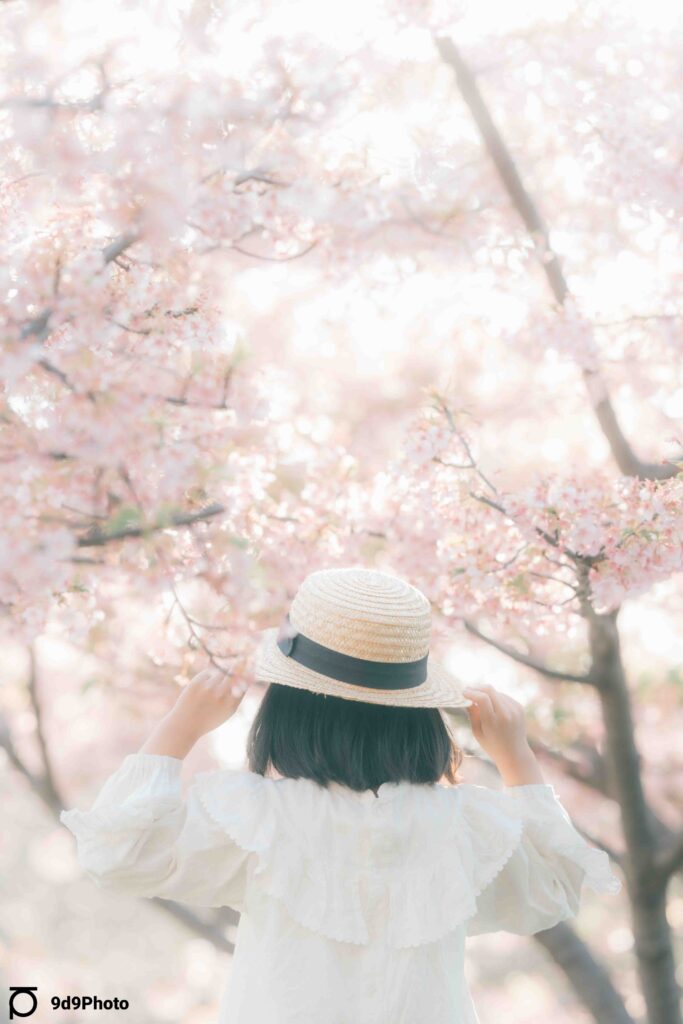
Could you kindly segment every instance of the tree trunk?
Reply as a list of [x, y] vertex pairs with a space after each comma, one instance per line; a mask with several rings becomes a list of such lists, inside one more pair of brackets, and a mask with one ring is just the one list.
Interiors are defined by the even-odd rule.
[[639, 975], [648, 1012], [648, 1024], [681, 1024], [680, 989], [676, 981], [676, 970], [671, 938], [671, 932], [666, 913], [666, 893], [661, 887], [658, 892], [638, 896], [633, 902], [633, 927]]
[[626, 845], [625, 872], [630, 898], [637, 964], [648, 1013], [648, 1024], [682, 1024], [679, 987], [677, 982], [671, 932], [666, 915], [666, 883], [653, 865], [658, 843], [653, 833], [641, 779], [641, 759], [637, 749], [629, 694], [621, 655], [616, 612], [605, 615], [588, 614], [590, 645], [593, 661], [591, 671], [596, 676], [603, 712], [606, 734], [605, 758], [609, 791], [620, 804]]

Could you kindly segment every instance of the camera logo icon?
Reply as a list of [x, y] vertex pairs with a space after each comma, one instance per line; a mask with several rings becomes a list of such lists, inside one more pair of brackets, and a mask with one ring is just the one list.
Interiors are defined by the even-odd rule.
[[24, 987], [16, 986], [11, 986], [9, 1000], [9, 1019], [13, 1020], [17, 1018], [26, 1018], [32, 1016], [35, 1012], [38, 1006], [37, 991], [37, 986]]

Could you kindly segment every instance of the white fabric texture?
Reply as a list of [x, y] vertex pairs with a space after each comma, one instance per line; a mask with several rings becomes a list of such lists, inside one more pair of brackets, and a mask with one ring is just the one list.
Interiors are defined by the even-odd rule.
[[617, 893], [622, 888], [606, 853], [588, 844], [575, 828], [551, 784], [539, 783], [494, 789], [474, 784], [384, 783], [377, 792], [358, 793], [334, 782], [327, 789], [307, 779], [269, 779], [245, 770], [223, 769], [197, 774], [181, 797], [181, 759], [163, 755], [130, 753], [103, 786], [90, 811], [64, 810], [59, 818], [76, 836], [79, 862], [100, 888], [121, 895], [164, 898], [205, 907], [229, 906], [241, 912], [234, 957], [217, 1024], [457, 1024], [479, 1024], [464, 975], [465, 937], [502, 930], [529, 936], [578, 914], [583, 883], [599, 893]]

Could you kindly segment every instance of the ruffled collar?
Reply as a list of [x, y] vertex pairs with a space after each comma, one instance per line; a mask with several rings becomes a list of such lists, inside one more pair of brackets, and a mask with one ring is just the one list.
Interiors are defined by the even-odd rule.
[[[377, 941], [398, 949], [431, 943], [459, 928], [477, 913], [479, 897], [503, 869], [528, 832], [529, 871], [542, 867], [544, 854], [549, 868], [560, 880], [577, 878], [580, 866], [589, 886], [597, 891], [618, 891], [620, 882], [611, 874], [607, 853], [589, 845], [576, 830], [550, 784], [526, 784], [499, 791], [474, 784], [385, 782], [374, 791], [357, 792], [339, 783], [329, 783], [328, 792], [310, 779], [270, 779], [244, 771], [228, 769], [195, 774], [192, 788], [207, 814], [240, 848], [255, 854], [250, 885], [263, 894], [282, 900], [293, 920], [312, 931], [338, 941], [361, 945]], [[373, 902], [378, 895], [387, 903], [386, 919], [378, 937]], [[563, 885], [546, 884], [558, 906], [564, 898]], [[145, 806], [125, 812], [145, 819]], [[527, 866], [521, 865], [518, 878], [526, 877]], [[378, 813], [364, 813], [368, 802]], [[565, 904], [566, 916], [570, 916], [570, 903]]]

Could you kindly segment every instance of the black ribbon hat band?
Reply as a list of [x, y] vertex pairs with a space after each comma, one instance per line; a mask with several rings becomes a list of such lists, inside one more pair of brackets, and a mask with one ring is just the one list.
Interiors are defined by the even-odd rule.
[[405, 663], [371, 661], [343, 654], [321, 645], [294, 629], [287, 614], [281, 626], [276, 643], [281, 652], [303, 666], [316, 672], [340, 681], [375, 689], [396, 690], [417, 687], [427, 679], [428, 654], [416, 661]]

